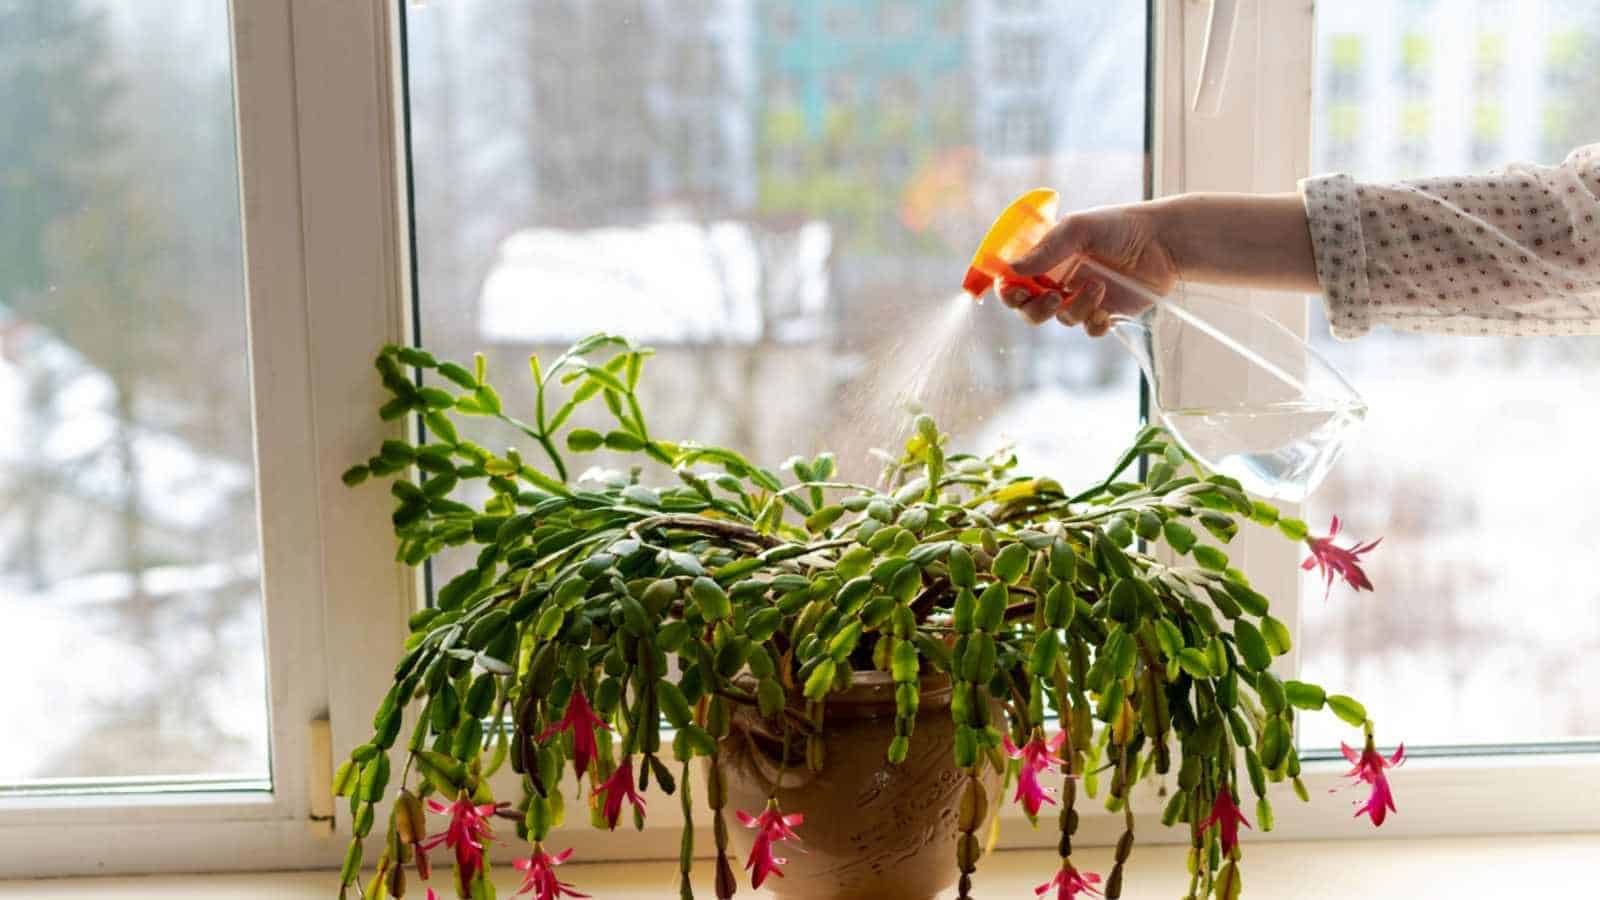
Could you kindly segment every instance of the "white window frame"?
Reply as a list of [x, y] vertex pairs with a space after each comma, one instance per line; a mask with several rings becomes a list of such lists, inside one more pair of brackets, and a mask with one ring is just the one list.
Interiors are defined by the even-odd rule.
[[[417, 574], [394, 562], [386, 493], [344, 488], [339, 473], [402, 429], [373, 415], [383, 396], [370, 361], [382, 343], [407, 340], [411, 300], [399, 92], [398, 0], [234, 0], [232, 22], [269, 685], [272, 793], [144, 793], [0, 798], [0, 877], [337, 866], [350, 830], [348, 806], [326, 797], [333, 764], [370, 735], [372, 712], [391, 679], [389, 669], [419, 595]], [[1215, 117], [1196, 117], [1189, 108], [1204, 43], [1206, 1], [1156, 0], [1152, 4], [1154, 130], [1152, 176], [1156, 196], [1195, 190], [1284, 191], [1308, 172], [1310, 136], [1313, 4], [1241, 0], [1222, 106]], [[1377, 838], [1494, 832], [1556, 832], [1600, 829], [1600, 810], [1591, 801], [1600, 780], [1600, 754], [1413, 759], [1398, 777], [1402, 813], [1376, 832], [1325, 793], [1342, 783], [1342, 764], [1312, 762], [1304, 767], [1313, 802], [1301, 805], [1285, 790], [1276, 793], [1277, 829], [1256, 839]], [[1274, 602], [1279, 618], [1299, 622], [1298, 547], [1248, 528], [1228, 551]], [[585, 827], [581, 808], [556, 839], [588, 860], [670, 858], [676, 854], [679, 823], [673, 815], [653, 815], [645, 831], [623, 839]], [[1158, 826], [1159, 799], [1142, 788], [1135, 796], [1143, 842], [1183, 841], [1183, 832]], [[1053, 846], [1052, 829], [1032, 830], [1009, 804], [1002, 815], [1003, 846]], [[1307, 327], [1306, 305], [1276, 297], [1245, 297], [1302, 335]], [[1080, 842], [1115, 841], [1122, 822], [1084, 803]], [[1291, 653], [1278, 668], [1292, 675], [1298, 659]]]
[[230, 17], [243, 220], [249, 354], [270, 722], [271, 791], [140, 790], [16, 795], [0, 799], [0, 877], [338, 866], [345, 845], [328, 814], [347, 838], [350, 818], [328, 795], [332, 761], [371, 735], [371, 714], [390, 680], [390, 669], [415, 597], [413, 574], [394, 562], [386, 493], [378, 489], [350, 491], [339, 481], [342, 470], [400, 431], [373, 415], [383, 392], [370, 363], [383, 343], [406, 338], [407, 272], [397, 109], [396, 7], [385, 0], [237, 0]]

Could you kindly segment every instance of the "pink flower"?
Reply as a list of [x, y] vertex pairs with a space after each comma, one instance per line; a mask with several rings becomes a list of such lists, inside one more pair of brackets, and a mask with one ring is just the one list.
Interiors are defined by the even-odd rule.
[[1341, 743], [1341, 751], [1354, 766], [1345, 776], [1355, 779], [1350, 786], [1363, 783], [1371, 785], [1371, 791], [1365, 803], [1359, 803], [1355, 816], [1368, 815], [1375, 826], [1382, 826], [1388, 813], [1397, 811], [1385, 770], [1402, 764], [1404, 760], [1404, 744], [1400, 744], [1393, 755], [1387, 759], [1377, 751], [1373, 739], [1369, 734], [1363, 751], [1359, 754], [1347, 745]]
[[611, 830], [616, 830], [624, 799], [630, 802], [638, 813], [642, 815], [646, 806], [645, 801], [635, 788], [635, 783], [630, 757], [627, 757], [601, 786], [598, 791], [604, 798], [603, 813]]
[[573, 852], [570, 848], [552, 857], [544, 851], [542, 844], [535, 843], [533, 855], [526, 859], [518, 859], [513, 862], [515, 868], [526, 873], [521, 887], [516, 891], [515, 895], [531, 893], [536, 900], [558, 900], [562, 896], [586, 898], [590, 895], [575, 891], [570, 884], [559, 880], [554, 874], [554, 867], [566, 862]]
[[752, 888], [759, 889], [770, 873], [782, 877], [783, 873], [778, 867], [787, 864], [788, 859], [775, 856], [773, 852], [775, 842], [787, 840], [799, 840], [793, 828], [803, 823], [804, 819], [802, 814], [782, 815], [775, 800], [769, 800], [767, 807], [758, 818], [743, 811], [735, 811], [742, 825], [757, 829], [757, 834], [745, 868], [752, 871]]
[[484, 844], [493, 837], [487, 817], [494, 814], [494, 804], [474, 805], [464, 790], [457, 800], [448, 806], [437, 799], [428, 798], [427, 807], [436, 814], [447, 814], [451, 817], [446, 831], [418, 843], [419, 856], [443, 843], [455, 852], [458, 882], [463, 896], [470, 894], [471, 886], [484, 866]]
[[1223, 855], [1231, 854], [1238, 841], [1239, 824], [1243, 824], [1247, 828], [1253, 828], [1236, 805], [1231, 790], [1224, 786], [1217, 791], [1211, 815], [1199, 825], [1202, 832], [1214, 825], [1219, 825]]
[[1308, 538], [1307, 542], [1312, 555], [1302, 563], [1302, 569], [1309, 571], [1315, 568], [1319, 569], [1326, 583], [1325, 601], [1336, 577], [1341, 578], [1355, 590], [1372, 590], [1373, 586], [1359, 564], [1360, 557], [1377, 546], [1381, 538], [1349, 548], [1338, 547], [1332, 542], [1342, 527], [1339, 519], [1335, 514], [1332, 518], [1329, 535], [1322, 538]]
[[1062, 866], [1051, 881], [1039, 886], [1035, 890], [1036, 896], [1042, 897], [1053, 888], [1056, 890], [1055, 900], [1075, 900], [1080, 893], [1087, 895], [1099, 895], [1100, 891], [1094, 887], [1101, 880], [1098, 874], [1090, 872], [1081, 873], [1064, 860]]
[[1047, 741], [1039, 731], [1020, 749], [1012, 742], [1009, 735], [1003, 735], [1003, 745], [1009, 757], [1022, 760], [1014, 801], [1020, 801], [1030, 818], [1036, 817], [1042, 804], [1056, 805], [1053, 796], [1056, 790], [1042, 786], [1038, 780], [1039, 773], [1052, 766], [1062, 765], [1064, 761], [1056, 756], [1066, 737], [1064, 730]]
[[538, 740], [543, 743], [559, 732], [570, 731], [573, 739], [573, 760], [575, 771], [581, 779], [596, 753], [595, 728], [610, 730], [606, 723], [594, 713], [581, 687], [574, 689], [561, 719], [540, 734]]

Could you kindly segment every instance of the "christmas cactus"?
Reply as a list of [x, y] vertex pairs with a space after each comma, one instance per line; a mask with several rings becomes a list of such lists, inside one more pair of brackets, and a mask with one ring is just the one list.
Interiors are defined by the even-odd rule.
[[[590, 823], [614, 830], [625, 816], [642, 827], [648, 785], [679, 796], [682, 818], [681, 893], [690, 898], [697, 814], [712, 824], [716, 897], [733, 897], [741, 880], [728, 853], [729, 812], [756, 835], [746, 869], [754, 886], [781, 872], [780, 842], [802, 843], [807, 824], [773, 800], [762, 810], [728, 810], [719, 753], [735, 706], [747, 706], [792, 740], [794, 764], [820, 768], [829, 699], [863, 669], [892, 672], [898, 707], [885, 764], [905, 760], [917, 714], [921, 679], [942, 673], [953, 682], [954, 764], [967, 774], [957, 825], [961, 897], [969, 897], [983, 837], [996, 816], [982, 783], [986, 766], [1003, 773], [1028, 818], [1057, 806], [1060, 863], [1038, 894], [1119, 896], [1134, 838], [1130, 788], [1147, 778], [1166, 786], [1165, 822], [1191, 837], [1189, 897], [1235, 898], [1240, 891], [1240, 828], [1272, 829], [1268, 784], [1289, 781], [1304, 801], [1293, 732], [1296, 714], [1327, 709], [1365, 734], [1351, 775], [1372, 792], [1360, 809], [1377, 825], [1394, 806], [1385, 771], [1403, 757], [1379, 754], [1363, 706], [1308, 682], [1279, 680], [1269, 666], [1290, 649], [1290, 631], [1221, 549], [1245, 523], [1268, 528], [1309, 548], [1308, 564], [1365, 588], [1358, 557], [1372, 545], [1344, 549], [1244, 494], [1234, 480], [1204, 471], [1157, 427], [1144, 428], [1107, 479], [1074, 493], [1052, 478], [1019, 474], [1012, 454], [954, 454], [932, 420], [920, 416], [877, 487], [838, 480], [831, 455], [791, 458], [777, 473], [724, 448], [660, 438], [648, 429], [636, 392], [648, 352], [616, 336], [594, 335], [545, 366], [530, 358], [535, 400], [523, 419], [506, 410], [484, 374], [413, 348], [386, 347], [376, 364], [390, 395], [382, 418], [421, 417], [428, 442], [388, 441], [344, 480], [391, 479], [399, 559], [414, 566], [453, 546], [475, 549], [475, 564], [438, 589], [434, 605], [417, 613], [371, 736], [336, 773], [336, 792], [350, 799], [355, 833], [341, 877], [344, 891], [357, 884], [366, 840], [379, 844], [366, 897], [404, 896], [408, 863], [422, 880], [474, 899], [493, 894], [485, 875], [491, 849], [524, 843], [522, 893], [544, 898], [584, 896], [555, 873], [570, 854], [546, 847], [554, 828], [571, 817], [565, 797], [586, 797]], [[1111, 871], [1091, 874], [1074, 865], [1072, 837], [1085, 796], [1126, 817]], [[459, 436], [455, 416], [498, 418], [543, 458], [491, 451]], [[572, 477], [567, 456], [604, 449], [656, 465]], [[607, 432], [568, 427], [577, 409], [601, 401], [616, 424]], [[519, 776], [517, 797], [493, 797], [489, 778], [507, 764]], [[698, 756], [708, 767], [702, 813], [690, 796], [688, 775]], [[488, 489], [480, 507], [451, 499], [470, 480]], [[452, 876], [431, 879], [430, 851], [452, 857]], [[392, 796], [388, 825], [373, 835], [376, 805]]]

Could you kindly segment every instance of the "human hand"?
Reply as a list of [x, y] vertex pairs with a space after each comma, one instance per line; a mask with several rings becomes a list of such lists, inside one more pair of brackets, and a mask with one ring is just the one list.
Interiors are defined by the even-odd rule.
[[1053, 318], [1070, 327], [1082, 324], [1089, 335], [1099, 338], [1108, 332], [1112, 315], [1136, 316], [1151, 304], [1142, 294], [1094, 274], [1081, 260], [1086, 256], [1147, 286], [1158, 295], [1165, 295], [1178, 280], [1178, 268], [1161, 235], [1162, 201], [1145, 202], [1095, 208], [1066, 215], [1026, 254], [1011, 264], [1016, 274], [1027, 277], [1050, 275], [1061, 283], [1061, 290], [1032, 295], [1022, 287], [1002, 283], [998, 290], [1001, 300], [1036, 325]]

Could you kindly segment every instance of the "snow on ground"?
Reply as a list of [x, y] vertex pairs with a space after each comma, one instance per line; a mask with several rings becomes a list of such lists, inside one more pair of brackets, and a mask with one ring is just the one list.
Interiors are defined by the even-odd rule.
[[[744, 223], [663, 222], [628, 228], [617, 227], [586, 230], [535, 228], [513, 233], [500, 244], [498, 260], [485, 280], [481, 296], [480, 333], [488, 341], [524, 345], [564, 344], [597, 332], [621, 332], [641, 343], [741, 343], [759, 340], [771, 325], [780, 340], [815, 340], [828, 299], [827, 267], [833, 238], [828, 225], [814, 221], [801, 226], [783, 254], [762, 251], [772, 236]], [[763, 317], [787, 313], [785, 321], [767, 324]], [[790, 309], [774, 309], [779, 298], [790, 298]]]
[[[257, 560], [253, 557], [152, 566], [137, 586], [129, 573], [115, 570], [119, 533], [113, 525], [127, 485], [113, 448], [118, 425], [110, 410], [114, 386], [70, 347], [32, 329], [0, 359], [0, 486], [15, 498], [30, 478], [56, 477], [33, 511], [16, 513], [5, 522], [7, 534], [28, 526], [43, 528], [50, 556], [41, 567], [46, 586], [31, 585], [14, 554], [0, 573], [0, 621], [11, 625], [5, 652], [0, 654], [0, 683], [17, 687], [0, 692], [0, 717], [27, 740], [0, 745], [0, 783], [57, 774], [55, 767], [97, 731], [175, 747], [194, 743], [185, 713], [188, 692], [201, 692], [197, 704], [233, 749], [215, 754], [215, 764], [266, 773], [267, 724]], [[187, 543], [195, 533], [216, 526], [254, 477], [247, 465], [198, 451], [173, 433], [135, 425], [131, 442], [153, 556]], [[159, 643], [153, 647], [108, 628], [108, 611], [127, 603], [137, 589], [156, 603], [152, 616], [162, 629]], [[106, 776], [139, 775], [191, 764], [158, 749], [149, 756], [124, 755], [129, 771], [101, 771]], [[188, 671], [204, 651], [224, 647], [225, 668], [208, 672], [195, 684], [172, 684], [169, 672]], [[213, 634], [189, 613], [197, 598], [224, 596], [233, 603]], [[121, 721], [118, 708], [153, 693], [159, 696], [157, 721]], [[54, 384], [48, 402], [29, 409], [30, 378], [48, 375]], [[71, 534], [55, 525], [72, 522]]]
[[[104, 572], [57, 582], [44, 592], [31, 592], [17, 579], [0, 580], [0, 622], [25, 623], [0, 656], [0, 683], [24, 687], [6, 691], [0, 709], [15, 733], [29, 735], [26, 741], [0, 742], [0, 783], [56, 775], [56, 761], [73, 756], [87, 736], [99, 729], [170, 747], [196, 743], [183, 717], [163, 702], [154, 721], [123, 721], [116, 718], [120, 705], [153, 692], [169, 692], [175, 701], [187, 692], [200, 691], [198, 702], [227, 746], [207, 755], [203, 744], [193, 747], [210, 769], [188, 769], [190, 758], [126, 756], [130, 769], [96, 773], [107, 777], [144, 775], [152, 772], [257, 777], [266, 775], [268, 735], [263, 634], [253, 605], [221, 622], [214, 633], [200, 623], [164, 628], [158, 647], [149, 647], [99, 627], [105, 609], [125, 600], [134, 585], [126, 573]], [[219, 591], [254, 597], [259, 585], [254, 557], [195, 566], [162, 566], [147, 571], [143, 590], [169, 610], [204, 593]], [[202, 647], [220, 646], [227, 665], [196, 684], [172, 684], [164, 673], [185, 670]]]

